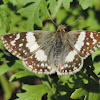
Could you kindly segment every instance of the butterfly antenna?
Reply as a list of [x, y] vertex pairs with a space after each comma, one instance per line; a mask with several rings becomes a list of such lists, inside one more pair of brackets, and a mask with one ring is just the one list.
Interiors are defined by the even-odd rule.
[[78, 21], [83, 19], [84, 18], [80, 17], [79, 18], [75, 20], [75, 21], [70, 24], [69, 24], [65, 26], [69, 26], [74, 23]]
[[51, 20], [54, 25], [58, 27], [58, 25], [53, 21], [51, 17], [46, 17]]

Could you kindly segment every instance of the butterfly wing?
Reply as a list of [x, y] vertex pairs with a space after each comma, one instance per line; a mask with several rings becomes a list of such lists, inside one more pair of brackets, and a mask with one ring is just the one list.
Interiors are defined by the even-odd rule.
[[15, 33], [6, 35], [2, 37], [2, 40], [4, 45], [6, 49], [14, 55], [18, 57], [20, 59], [22, 59], [24, 66], [30, 70], [36, 73], [47, 73], [45, 74], [53, 73], [51, 68], [48, 64], [48, 59], [47, 61], [49, 53], [52, 47], [51, 42], [52, 44], [52, 39], [53, 33], [51, 33], [47, 31], [33, 31], [35, 32], [31, 32]]
[[24, 59], [28, 58], [31, 54], [32, 55], [33, 52], [39, 48], [41, 48], [42, 44], [43, 46], [45, 42], [46, 44], [51, 37], [52, 37], [52, 33], [51, 33], [47, 31], [36, 31], [32, 32], [28, 32], [16, 33], [6, 35], [2, 37], [2, 40], [4, 45], [6, 49], [14, 55], [23, 60]]
[[76, 30], [78, 31], [71, 31], [67, 34], [68, 40], [70, 43], [76, 50], [81, 57], [86, 58], [87, 58], [87, 56], [91, 54], [93, 52], [97, 50], [100, 46], [100, 34], [97, 32], [86, 31], [82, 31]]
[[58, 69], [57, 73], [60, 75], [72, 74], [77, 72], [80, 71], [81, 67], [82, 69], [83, 64], [83, 60], [89, 56], [87, 55], [89, 55], [93, 52], [98, 48], [100, 47], [100, 34], [96, 32], [85, 31], [81, 31], [75, 30], [76, 31], [71, 31], [66, 34], [66, 43], [64, 43], [68, 46], [66, 46], [67, 50], [69, 47], [69, 49], [70, 50], [66, 51], [65, 61], [63, 65], [63, 66], [58, 67]]

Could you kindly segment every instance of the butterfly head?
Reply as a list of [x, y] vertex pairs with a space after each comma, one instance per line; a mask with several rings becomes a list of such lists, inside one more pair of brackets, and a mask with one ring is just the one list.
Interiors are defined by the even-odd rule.
[[57, 31], [58, 32], [65, 32], [65, 31], [67, 27], [64, 25], [59, 25]]
[[61, 38], [64, 43], [66, 38], [65, 36], [65, 32], [67, 27], [64, 25], [59, 25], [57, 30], [56, 33], [56, 35], [55, 33], [53, 39], [59, 38], [57, 39]]

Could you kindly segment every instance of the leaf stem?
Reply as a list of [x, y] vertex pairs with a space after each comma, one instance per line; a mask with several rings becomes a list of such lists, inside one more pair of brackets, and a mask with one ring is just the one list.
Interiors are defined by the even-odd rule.
[[89, 74], [90, 75], [100, 84], [100, 79], [93, 71], [90, 67], [86, 67], [87, 71]]

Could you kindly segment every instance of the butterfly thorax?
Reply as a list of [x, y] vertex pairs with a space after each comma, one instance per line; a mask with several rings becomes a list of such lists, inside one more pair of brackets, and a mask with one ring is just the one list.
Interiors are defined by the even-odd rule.
[[63, 43], [64, 41], [64, 44], [66, 39], [65, 36], [65, 32], [66, 26], [64, 25], [59, 25], [57, 30], [56, 33], [56, 35], [55, 33], [53, 38], [55, 38], [53, 39], [60, 37]]

